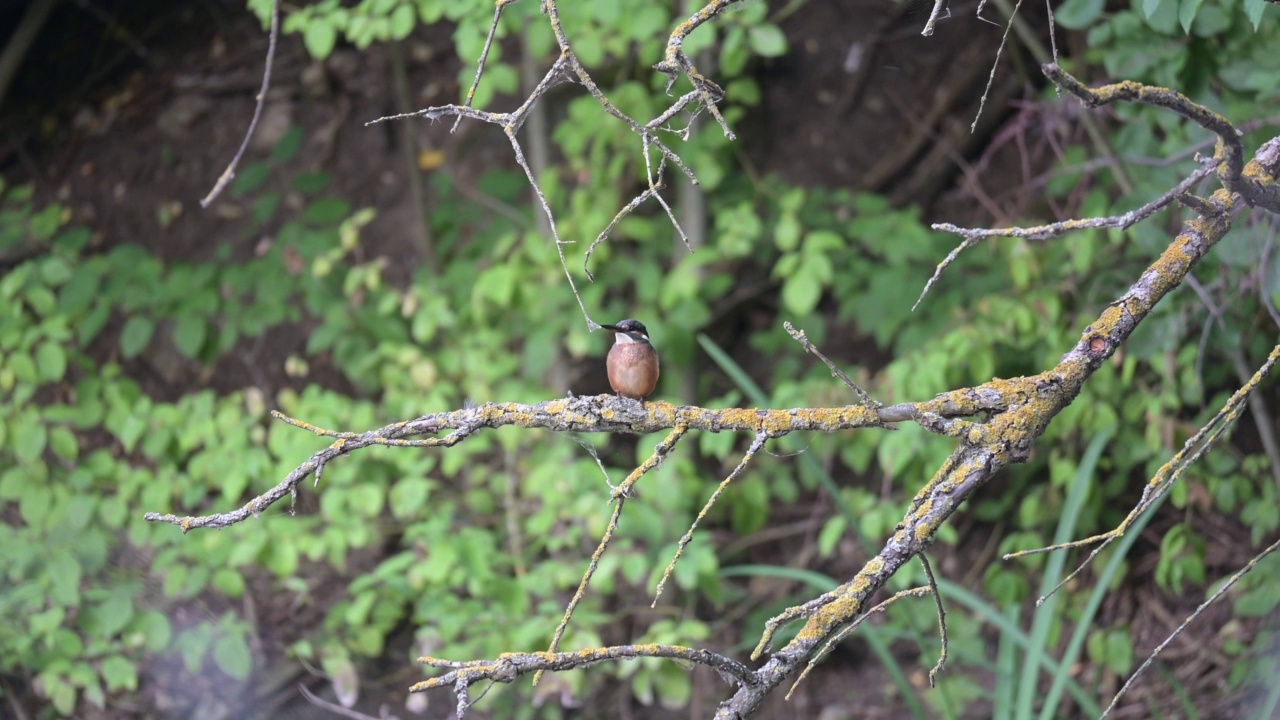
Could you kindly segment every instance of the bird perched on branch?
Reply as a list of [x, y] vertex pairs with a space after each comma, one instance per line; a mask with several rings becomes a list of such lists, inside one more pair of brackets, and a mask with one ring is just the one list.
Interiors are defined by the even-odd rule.
[[613, 390], [624, 397], [642, 401], [654, 391], [659, 375], [659, 358], [649, 340], [646, 327], [636, 319], [625, 319], [614, 325], [601, 326], [615, 333], [615, 343], [608, 353], [607, 360], [608, 379]]

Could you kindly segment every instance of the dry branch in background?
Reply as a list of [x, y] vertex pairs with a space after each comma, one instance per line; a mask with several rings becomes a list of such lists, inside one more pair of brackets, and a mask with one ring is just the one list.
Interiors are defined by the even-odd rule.
[[[1049, 238], [1078, 227], [1126, 227], [1175, 200], [1197, 212], [1126, 292], [1107, 306], [1054, 367], [1032, 376], [999, 379], [918, 401], [882, 407], [858, 390], [862, 403], [832, 408], [766, 409], [710, 409], [603, 396], [556, 399], [533, 405], [495, 403], [428, 415], [362, 433], [327, 430], [276, 413], [276, 418], [333, 440], [269, 490], [235, 511], [196, 517], [147, 514], [147, 520], [175, 524], [184, 529], [228, 526], [255, 516], [286, 496], [295, 497], [300, 484], [334, 459], [371, 445], [448, 448], [486, 429], [508, 426], [563, 432], [670, 433], [613, 493], [610, 522], [547, 652], [505, 654], [496, 659], [460, 662], [424, 657], [419, 662], [450, 671], [414, 686], [414, 691], [450, 685], [456, 693], [458, 718], [470, 705], [470, 686], [482, 681], [510, 682], [522, 675], [579, 668], [598, 662], [639, 657], [664, 657], [714, 668], [735, 691], [718, 706], [717, 718], [746, 718], [786, 680], [807, 669], [870, 613], [901, 597], [935, 594], [941, 626], [942, 656], [930, 679], [945, 659], [945, 617], [931, 570], [930, 586], [909, 590], [873, 607], [871, 599], [913, 557], [923, 560], [940, 527], [970, 495], [1008, 464], [1024, 462], [1052, 419], [1077, 397], [1085, 383], [1126, 341], [1149, 313], [1231, 229], [1234, 217], [1248, 207], [1280, 212], [1280, 137], [1267, 142], [1247, 164], [1237, 129], [1226, 119], [1172, 91], [1126, 82], [1091, 90], [1053, 64], [1043, 66], [1049, 79], [1091, 106], [1120, 101], [1147, 103], [1173, 111], [1214, 132], [1218, 139], [1212, 162], [1142, 210], [1120, 218], [1071, 221], [1044, 228], [967, 230], [939, 225], [965, 237], [963, 244], [937, 268], [942, 273], [956, 253], [991, 235]], [[855, 576], [829, 593], [788, 610], [769, 622], [752, 659], [768, 654], [766, 663], [754, 670], [720, 653], [674, 646], [624, 646], [558, 653], [554, 650], [611, 539], [630, 490], [690, 432], [739, 432], [753, 435], [751, 447], [711, 496], [707, 508], [768, 441], [795, 432], [833, 432], [890, 426], [907, 421], [956, 440], [955, 450], [918, 492], [894, 533]], [[734, 136], [716, 107], [722, 90], [699, 72], [683, 51], [684, 37], [737, 0], [713, 0], [672, 31], [663, 60], [654, 67], [674, 83], [681, 75], [693, 86], [656, 117], [643, 123], [622, 113], [609, 101], [579, 61], [561, 27], [556, 0], [541, 2], [561, 52], [529, 97], [509, 114], [478, 110], [466, 103], [431, 108], [394, 117], [471, 118], [501, 126], [548, 220], [564, 273], [576, 295], [556, 222], [516, 136], [534, 104], [554, 85], [567, 81], [582, 84], [606, 112], [634, 131], [646, 162], [647, 188], [621, 209], [618, 219], [653, 198], [680, 229], [660, 192], [667, 161], [696, 183], [693, 173], [659, 135], [666, 132], [683, 139], [685, 132], [667, 126], [678, 114], [708, 111], [730, 139]], [[1195, 461], [1239, 414], [1244, 403], [1280, 357], [1280, 346], [1191, 445], [1153, 478], [1134, 516], [1169, 487], [1187, 463]], [[782, 623], [800, 618], [806, 622], [795, 639], [771, 652], [771, 636]], [[1194, 183], [1213, 173], [1222, 187], [1205, 199], [1187, 194]], [[791, 332], [807, 350], [826, 360], [799, 332]], [[516, 0], [497, 0], [493, 28], [505, 7]], [[1112, 532], [1083, 542], [1120, 536], [1129, 521]], [[650, 147], [660, 153], [656, 173], [649, 161]], [[577, 297], [589, 328], [598, 328]], [[478, 61], [476, 83], [482, 78], [485, 56]], [[603, 242], [618, 218], [590, 246]]]

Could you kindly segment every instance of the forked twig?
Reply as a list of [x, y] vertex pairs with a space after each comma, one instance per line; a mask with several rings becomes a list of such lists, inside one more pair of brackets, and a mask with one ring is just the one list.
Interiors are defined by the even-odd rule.
[[1231, 576], [1221, 587], [1202, 603], [1162, 642], [1152, 652], [1127, 680], [1100, 715], [1098, 720], [1104, 720], [1113, 712], [1122, 696], [1129, 690], [1139, 677], [1172, 642], [1199, 617], [1206, 608], [1219, 599], [1242, 577], [1253, 569], [1265, 557], [1280, 548], [1279, 539], [1251, 559], [1246, 565]]
[[[496, 0], [494, 15], [481, 52], [477, 62], [476, 72], [472, 83], [468, 90], [463, 106], [470, 108], [482, 76], [502, 12], [508, 5], [513, 4], [517, 0]], [[456, 132], [463, 115], [458, 115], [450, 132]]]
[[907, 597], [920, 597], [933, 593], [934, 589], [928, 586], [923, 586], [899, 592], [882, 602], [874, 606], [843, 627], [824, 644], [811, 658], [784, 697], [788, 700], [799, 685], [816, 666], [823, 659], [842, 641], [873, 614], [882, 613], [894, 602]]
[[863, 403], [870, 407], [879, 408], [883, 405], [875, 401], [855, 383], [826, 356], [809, 341], [804, 331], [795, 329], [790, 322], [784, 321], [783, 327], [790, 336], [802, 345], [806, 352], [812, 354], [827, 365], [833, 376], [839, 379], [859, 396]]
[[972, 247], [981, 239], [997, 237], [1010, 237], [1031, 240], [1046, 240], [1058, 237], [1075, 230], [1112, 228], [1124, 230], [1153, 215], [1184, 196], [1197, 184], [1215, 171], [1213, 157], [1200, 160], [1201, 166], [1173, 188], [1141, 207], [1118, 215], [1096, 218], [1074, 219], [1025, 228], [962, 228], [950, 223], [934, 223], [932, 229], [960, 235], [965, 239], [939, 263], [912, 308], [914, 310], [940, 278], [941, 274], [954, 262], [963, 251]]
[[[559, 644], [577, 606], [585, 595], [587, 587], [598, 567], [600, 560], [615, 534], [622, 510], [630, 490], [642, 476], [659, 465], [688, 430], [687, 425], [677, 425], [655, 449], [646, 461], [636, 468], [632, 472], [611, 494], [615, 505], [605, 531], [596, 549], [591, 556], [588, 566], [555, 631], [547, 652], [554, 653], [558, 648]], [[542, 668], [534, 674], [533, 684], [537, 685], [542, 675]]]
[[691, 539], [698, 525], [702, 521], [728, 485], [743, 472], [749, 462], [763, 447], [769, 437], [767, 433], [762, 432], [757, 434], [741, 460], [731, 473], [723, 480], [711, 495], [686, 532], [678, 542], [677, 549], [657, 585], [651, 607], [655, 607], [664, 590], [667, 581]]
[[[691, 244], [670, 206], [658, 191], [663, 187], [662, 174], [669, 160], [694, 183], [698, 182], [693, 172], [671, 148], [657, 138], [657, 134], [679, 112], [687, 110], [695, 114], [705, 108], [716, 118], [729, 138], [734, 137], [715, 105], [724, 97], [720, 88], [697, 72], [680, 47], [685, 36], [699, 25], [718, 14], [723, 8], [741, 0], [716, 0], [673, 31], [664, 60], [655, 67], [674, 80], [677, 69], [682, 70], [694, 86], [694, 90], [680, 97], [650, 122], [643, 124], [619, 110], [604, 94], [577, 57], [561, 24], [556, 0], [541, 0], [540, 7], [547, 17], [560, 50], [560, 55], [544, 78], [516, 110], [510, 113], [499, 113], [477, 110], [471, 106], [504, 9], [517, 0], [497, 0], [492, 21], [477, 66], [475, 76], [462, 105], [437, 106], [414, 112], [382, 117], [368, 123], [422, 116], [433, 120], [448, 116], [455, 116], [454, 131], [463, 117], [500, 125], [509, 139], [517, 162], [521, 167], [547, 219], [560, 263], [590, 331], [600, 327], [589, 315], [568, 266], [563, 247], [576, 241], [561, 239], [550, 206], [527, 161], [516, 135], [536, 102], [557, 82], [567, 74], [574, 76], [608, 114], [622, 121], [640, 137], [645, 164], [647, 189], [625, 205], [584, 253], [584, 269], [589, 261], [591, 253], [609, 234], [621, 219], [652, 198], [664, 211], [680, 238], [692, 252]], [[655, 175], [648, 152], [651, 145], [659, 151], [661, 159]], [[688, 128], [675, 132], [685, 140], [688, 135]], [[587, 270], [588, 279], [594, 282], [594, 276]]]
[[1169, 490], [1187, 469], [1215, 444], [1241, 415], [1249, 398], [1280, 360], [1280, 343], [1273, 348], [1267, 360], [1241, 388], [1237, 390], [1218, 412], [1187, 441], [1179, 452], [1159, 469], [1144, 488], [1140, 500], [1118, 526], [1107, 532], [1079, 540], [1010, 553], [1002, 557], [1006, 560], [1100, 543], [1077, 568], [1067, 575], [1044, 596], [1037, 600], [1037, 608], [1079, 573], [1109, 544], [1123, 535], [1136, 519]]

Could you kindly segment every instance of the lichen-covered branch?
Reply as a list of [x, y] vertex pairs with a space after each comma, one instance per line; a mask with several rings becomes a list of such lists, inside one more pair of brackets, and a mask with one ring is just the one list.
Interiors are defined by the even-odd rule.
[[1097, 107], [1123, 100], [1169, 109], [1211, 131], [1218, 137], [1214, 157], [1218, 161], [1217, 168], [1218, 177], [1226, 189], [1239, 194], [1247, 205], [1280, 213], [1280, 186], [1276, 183], [1280, 171], [1280, 138], [1273, 139], [1260, 148], [1252, 162], [1246, 165], [1240, 131], [1222, 115], [1195, 103], [1180, 93], [1166, 88], [1149, 86], [1127, 81], [1090, 89], [1054, 63], [1042, 66], [1043, 73], [1063, 89], [1077, 97], [1089, 107]]
[[1071, 580], [1082, 570], [1108, 545], [1125, 534], [1141, 514], [1152, 507], [1178, 481], [1188, 468], [1199, 460], [1238, 420], [1251, 396], [1280, 361], [1280, 345], [1276, 345], [1265, 362], [1232, 396], [1217, 413], [1186, 441], [1183, 448], [1159, 468], [1148, 482], [1138, 502], [1126, 517], [1114, 528], [1104, 533], [1064, 543], [1005, 554], [1004, 559], [1008, 559], [1092, 545], [1097, 545], [1080, 565], [1065, 577], [1044, 596], [1037, 599], [1037, 607]]
[[[614, 537], [625, 501], [630, 495], [630, 490], [642, 476], [659, 466], [689, 429], [686, 425], [677, 424], [663, 441], [658, 444], [648, 459], [635, 468], [619, 486], [613, 489], [612, 500], [615, 505], [603, 535], [573, 596], [567, 606], [562, 618], [553, 635], [548, 652], [556, 651], [577, 606], [585, 595], [588, 586], [597, 569], [601, 558]], [[541, 677], [542, 669], [534, 675], [533, 683], [537, 684]]]
[[704, 665], [716, 670], [725, 681], [737, 686], [747, 686], [757, 682], [756, 675], [743, 664], [725, 656], [706, 650], [670, 645], [645, 644], [594, 648], [573, 652], [507, 653], [492, 661], [475, 661], [459, 662], [425, 656], [418, 659], [419, 663], [438, 668], [451, 668], [448, 672], [413, 685], [409, 691], [418, 692], [441, 687], [453, 687], [459, 694], [458, 714], [460, 718], [467, 708], [462, 700], [466, 688], [475, 683], [483, 681], [509, 683], [523, 676], [546, 671], [559, 671], [580, 668], [601, 662], [647, 657], [666, 658]]
[[949, 223], [934, 224], [931, 228], [961, 235], [965, 239], [938, 264], [916, 302], [917, 307], [943, 273], [961, 253], [988, 237], [1015, 237], [1034, 240], [1054, 238], [1074, 230], [1093, 228], [1128, 228], [1177, 201], [1205, 215], [1206, 208], [1197, 205], [1198, 198], [1189, 194], [1192, 188], [1211, 173], [1215, 173], [1225, 189], [1239, 194], [1246, 205], [1280, 213], [1280, 137], [1274, 138], [1263, 145], [1248, 164], [1244, 163], [1240, 132], [1226, 118], [1172, 90], [1128, 81], [1091, 89], [1054, 63], [1041, 66], [1045, 76], [1090, 107], [1097, 107], [1119, 101], [1129, 101], [1169, 109], [1215, 133], [1218, 137], [1213, 157], [1202, 161], [1202, 167], [1165, 193], [1135, 210], [1113, 217], [1072, 219], [1031, 228], [962, 228]]
[[[302, 463], [271, 489], [237, 510], [199, 517], [146, 513], [146, 520], [176, 524], [185, 531], [206, 527], [226, 527], [255, 516], [293, 492], [301, 482], [334, 459], [368, 446], [429, 447], [450, 447], [481, 430], [509, 426], [564, 432], [652, 433], [677, 428], [715, 432], [744, 431], [776, 437], [799, 431], [833, 432], [871, 427], [883, 427], [886, 423], [910, 420], [915, 413], [938, 406], [936, 401], [876, 410], [862, 406], [783, 409], [732, 408], [716, 410], [657, 401], [640, 402], [608, 395], [584, 397], [571, 397], [530, 405], [515, 403], [493, 403], [428, 415], [364, 432], [332, 431], [275, 412], [275, 418], [334, 441]], [[623, 496], [635, 480], [629, 477], [614, 493]]]
[[1005, 405], [984, 423], [966, 423], [958, 435], [958, 448], [913, 499], [907, 514], [879, 553], [850, 580], [829, 593], [822, 604], [812, 603], [792, 617], [807, 617], [805, 625], [790, 643], [776, 652], [757, 673], [762, 682], [739, 688], [735, 696], [721, 705], [715, 717], [725, 719], [750, 717], [777, 686], [799, 670], [847, 626], [868, 611], [872, 597], [903, 565], [928, 550], [941, 524], [976, 490], [1008, 464], [1026, 461], [1035, 440], [1042, 435], [1049, 422], [1077, 396], [1084, 383], [1127, 339], [1160, 300], [1180, 284], [1190, 271], [1231, 228], [1231, 219], [1241, 200], [1238, 195], [1221, 189], [1207, 200], [1212, 213], [1188, 221], [1164, 252], [1122, 296], [1108, 306], [1083, 332], [1079, 341], [1054, 368], [1035, 376], [1008, 381], [996, 380], [981, 386], [940, 395], [935, 401], [957, 415], [972, 415], [994, 405]]
[[[570, 433], [595, 432], [646, 434], [683, 427], [689, 430], [717, 432], [736, 431], [777, 438], [794, 432], [834, 432], [884, 426], [897, 422], [916, 421], [930, 428], [942, 419], [998, 411], [1021, 404], [1037, 392], [1035, 378], [1015, 378], [942, 394], [930, 400], [876, 408], [858, 405], [824, 408], [766, 409], [748, 408], [711, 409], [659, 401], [638, 402], [609, 395], [564, 398], [531, 405], [499, 402], [428, 415], [363, 432], [329, 430], [274, 412], [277, 419], [334, 441], [289, 473], [277, 485], [236, 510], [204, 516], [180, 516], [147, 512], [146, 520], [180, 525], [184, 531], [208, 527], [226, 527], [254, 517], [285, 497], [291, 496], [301, 482], [336, 458], [368, 446], [419, 447], [451, 447], [481, 430], [510, 426]], [[629, 477], [613, 494], [625, 494], [634, 480]]]
[[[668, 433], [649, 457], [612, 491], [609, 523], [546, 652], [504, 654], [493, 660], [460, 662], [423, 657], [420, 662], [450, 671], [412, 687], [413, 691], [452, 686], [460, 718], [470, 706], [470, 687], [479, 681], [510, 682], [522, 676], [638, 657], [664, 657], [713, 667], [736, 690], [717, 710], [717, 718], [749, 718], [784, 681], [806, 671], [873, 611], [903, 596], [935, 595], [943, 649], [930, 682], [947, 657], [945, 614], [926, 555], [941, 525], [978, 489], [1009, 464], [1025, 462], [1050, 422], [1077, 398], [1086, 381], [1123, 345], [1160, 300], [1184, 282], [1192, 268], [1230, 231], [1234, 217], [1248, 207], [1280, 209], [1280, 137], [1263, 146], [1248, 164], [1237, 131], [1225, 118], [1167, 89], [1122, 82], [1091, 90], [1053, 64], [1044, 66], [1044, 74], [1093, 107], [1123, 99], [1170, 109], [1214, 132], [1219, 139], [1210, 165], [1134, 213], [1114, 218], [1078, 220], [1022, 230], [945, 228], [965, 236], [964, 244], [939, 266], [939, 274], [960, 250], [989, 235], [1047, 238], [1080, 227], [1127, 227], [1177, 200], [1196, 214], [1124, 294], [1107, 306], [1054, 367], [1032, 376], [999, 379], [918, 401], [880, 407], [789, 324], [786, 329], [861, 398], [861, 403], [829, 408], [758, 409], [681, 406], [662, 401], [640, 402], [611, 396], [571, 397], [530, 404], [496, 402], [427, 415], [362, 432], [328, 430], [275, 412], [275, 418], [330, 441], [268, 490], [236, 510], [200, 516], [147, 513], [146, 520], [176, 524], [183, 530], [237, 524], [296, 494], [306, 477], [319, 478], [328, 462], [366, 447], [448, 448], [487, 430], [509, 426], [555, 432]], [[755, 670], [715, 652], [677, 646], [633, 645], [557, 653], [558, 644], [614, 535], [630, 490], [690, 432], [748, 432], [755, 438], [739, 462], [717, 488], [678, 546], [682, 551], [707, 510], [769, 440], [797, 432], [832, 433], [890, 426], [908, 421], [957, 441], [954, 452], [919, 490], [893, 534], [855, 576], [831, 592], [783, 612], [767, 624], [752, 660], [770, 652], [773, 633], [785, 622], [804, 620], [798, 635]], [[733, 135], [716, 107], [723, 92], [698, 72], [682, 48], [688, 34], [738, 0], [712, 0], [672, 31], [663, 60], [654, 67], [673, 81], [682, 72], [694, 87], [645, 124], [624, 114], [608, 99], [578, 59], [561, 25], [556, 0], [540, 0], [561, 52], [531, 94], [511, 113], [498, 113], [471, 108], [471, 96], [483, 76], [485, 57], [503, 9], [517, 0], [497, 0], [490, 35], [465, 104], [429, 108], [397, 117], [469, 118], [501, 126], [547, 218], [565, 275], [577, 296], [551, 209], [516, 136], [535, 103], [560, 81], [581, 83], [606, 113], [626, 124], [638, 136], [646, 165], [647, 188], [625, 206], [586, 251], [584, 262], [620, 219], [651, 198], [676, 219], [660, 193], [667, 161], [697, 182], [680, 157], [658, 138], [663, 131], [688, 136], [665, 126], [677, 113], [709, 111], [732, 140]], [[876, 606], [872, 598], [913, 557], [924, 562], [930, 586], [903, 592]], [[1223, 188], [1204, 199], [1187, 194], [1194, 185], [1215, 172]], [[1147, 494], [1162, 492], [1177, 475], [1170, 471]], [[651, 147], [659, 153], [655, 172], [648, 153]], [[597, 327], [577, 297], [588, 327]], [[1187, 448], [1189, 463], [1204, 449]], [[1180, 467], [1182, 452], [1166, 467]], [[1238, 406], [1217, 430], [1239, 414]]]

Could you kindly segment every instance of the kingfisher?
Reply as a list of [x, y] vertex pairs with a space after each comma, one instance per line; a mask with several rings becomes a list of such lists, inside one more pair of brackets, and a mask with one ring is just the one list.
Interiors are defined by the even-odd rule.
[[615, 332], [615, 343], [607, 355], [607, 372], [611, 388], [621, 396], [642, 401], [654, 391], [659, 375], [659, 357], [649, 341], [646, 328], [639, 320], [625, 319], [613, 325], [603, 325], [602, 328]]

